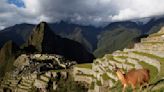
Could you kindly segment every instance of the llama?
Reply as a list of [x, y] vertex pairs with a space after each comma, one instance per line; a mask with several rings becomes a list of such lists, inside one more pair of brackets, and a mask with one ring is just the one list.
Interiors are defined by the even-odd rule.
[[144, 83], [145, 84], [146, 82], [148, 88], [148, 82], [150, 78], [149, 71], [148, 69], [133, 69], [129, 71], [125, 74], [123, 74], [122, 70], [115, 65], [114, 68], [115, 71], [118, 78], [121, 82], [123, 86], [123, 88], [122, 92], [125, 92], [125, 88], [129, 85], [131, 85], [133, 89], [134, 92], [137, 85], [140, 85], [141, 89]]

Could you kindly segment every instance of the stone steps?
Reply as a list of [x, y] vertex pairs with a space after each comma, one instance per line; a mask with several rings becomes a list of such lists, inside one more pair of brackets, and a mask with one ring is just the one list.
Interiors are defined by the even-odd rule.
[[29, 87], [32, 86], [33, 80], [32, 82], [22, 81], [21, 84]]
[[164, 44], [149, 44], [137, 43], [136, 45], [135, 43], [134, 49], [141, 49], [146, 50], [150, 50], [163, 51], [164, 49]]
[[14, 91], [17, 92], [29, 92], [29, 90], [28, 89], [20, 88], [19, 87]]
[[164, 50], [159, 51], [155, 50], [149, 50], [139, 49], [135, 49], [132, 51], [136, 51], [146, 53], [155, 55], [160, 57], [164, 57]]
[[149, 57], [145, 55], [145, 56], [140, 54], [134, 53], [136, 52], [131, 52], [130, 54], [129, 52], [129, 57], [136, 59], [140, 60], [138, 61], [143, 61], [151, 65], [155, 66], [158, 70], [159, 72], [160, 70], [160, 62], [156, 59]]
[[18, 88], [29, 90], [31, 87], [32, 86], [28, 86], [21, 84], [20, 85], [19, 83]]

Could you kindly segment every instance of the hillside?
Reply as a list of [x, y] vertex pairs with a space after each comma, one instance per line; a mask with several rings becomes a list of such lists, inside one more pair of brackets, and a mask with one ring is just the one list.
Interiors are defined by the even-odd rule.
[[[141, 39], [141, 42], [135, 44], [134, 48], [130, 49], [126, 49], [126, 48], [122, 51], [119, 50], [114, 52], [111, 54], [107, 54], [101, 58], [97, 58], [94, 62], [86, 65], [86, 64], [77, 65], [74, 67], [74, 71], [75, 81], [83, 81], [90, 85], [90, 87], [89, 92], [99, 92], [100, 88], [102, 92], [113, 91], [115, 92], [116, 90], [119, 91], [120, 87], [118, 84], [118, 80], [116, 75], [114, 71], [112, 70], [113, 68], [114, 63], [115, 65], [116, 63], [117, 67], [122, 68], [126, 73], [126, 71], [134, 68], [137, 69], [142, 68], [146, 68], [150, 70], [150, 84], [153, 84], [148, 89], [154, 92], [160, 89], [164, 89], [164, 85], [163, 84], [159, 84], [158, 86], [158, 82], [160, 79], [161, 81], [164, 76], [163, 67], [164, 69], [164, 52], [163, 54], [164, 46], [164, 27], [162, 27], [160, 31], [157, 33], [152, 34], [150, 35], [146, 38]], [[112, 88], [115, 86], [116, 86], [116, 88]]]
[[25, 43], [25, 42], [34, 26], [35, 25], [29, 24], [24, 24], [26, 23], [22, 24], [21, 24], [10, 27], [5, 29], [1, 31], [0, 32], [0, 38], [1, 36], [0, 41], [0, 49], [6, 42], [11, 40], [12, 41], [18, 45], [20, 45], [24, 43]]
[[12, 64], [13, 64], [14, 59], [16, 58], [16, 54], [19, 49], [19, 48], [16, 44], [11, 41], [8, 41], [8, 43], [7, 41], [1, 49], [0, 52], [0, 60], [1, 58], [0, 63], [0, 77], [4, 76], [5, 72], [12, 70], [14, 68]]
[[119, 25], [121, 26], [114, 28], [110, 30], [110, 29], [100, 34], [102, 35], [99, 36], [97, 48], [94, 52], [94, 55], [97, 57], [101, 57], [107, 53], [111, 53], [116, 50], [121, 50], [126, 47], [133, 47], [134, 39], [135, 38], [139, 36], [140, 34], [138, 29], [136, 28], [130, 28]]

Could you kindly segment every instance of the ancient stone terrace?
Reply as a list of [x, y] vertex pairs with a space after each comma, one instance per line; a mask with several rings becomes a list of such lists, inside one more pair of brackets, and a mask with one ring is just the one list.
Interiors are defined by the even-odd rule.
[[2, 90], [5, 88], [6, 88], [13, 92], [30, 92], [34, 89], [33, 88], [41, 89], [45, 91], [48, 85], [48, 83], [51, 79], [55, 80], [53, 82], [53, 89], [55, 90], [57, 87], [55, 79], [58, 75], [57, 74], [59, 70], [56, 70], [56, 67], [62, 69], [64, 69], [59, 72], [61, 76], [64, 76], [64, 78], [67, 78], [67, 73], [66, 69], [67, 67], [72, 65], [75, 64], [73, 61], [64, 62], [62, 57], [57, 55], [51, 54], [52, 55], [46, 54], [29, 54], [31, 55], [22, 54], [15, 60], [14, 65], [16, 68], [14, 71], [6, 73], [4, 78], [0, 82], [1, 82], [0, 86], [0, 90]]
[[[114, 64], [121, 68], [126, 72], [126, 71], [134, 68], [138, 69], [142, 68], [146, 68], [150, 70], [150, 77], [151, 75], [150, 83], [153, 82], [158, 81], [155, 79], [160, 79], [164, 78], [164, 71], [163, 73], [164, 67], [164, 27], [157, 33], [155, 33], [151, 35], [146, 38], [143, 38], [140, 43], [135, 44], [134, 48], [132, 49], [126, 49], [126, 48], [122, 51], [116, 51], [111, 54], [106, 54], [104, 57], [96, 59], [92, 64], [92, 68], [90, 70], [89, 68], [85, 70], [79, 67], [77, 72], [76, 70], [75, 75], [76, 78], [76, 72], [78, 75], [78, 70], [84, 74], [82, 75], [89, 74], [94, 77], [89, 77], [92, 78], [92, 82], [90, 82], [90, 85], [92, 89], [89, 90], [89, 92], [100, 92], [96, 90], [99, 90], [105, 87], [108, 92], [110, 88], [114, 86], [117, 81], [118, 80], [116, 75], [112, 68]], [[81, 78], [81, 80], [76, 80], [79, 81], [84, 81], [82, 80], [88, 77], [89, 76], [82, 76], [85, 78]], [[90, 71], [90, 73], [88, 72], [86, 73], [85, 71]], [[101, 91], [104, 92], [106, 91]]]

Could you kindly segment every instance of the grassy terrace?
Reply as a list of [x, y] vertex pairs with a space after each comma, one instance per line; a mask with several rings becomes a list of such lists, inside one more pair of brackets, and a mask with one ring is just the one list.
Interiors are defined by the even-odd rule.
[[75, 74], [79, 76], [84, 76], [88, 77], [95, 78], [92, 74]]
[[164, 35], [163, 33], [154, 33], [156, 34], [152, 34], [148, 37], [153, 37], [160, 36]]
[[105, 72], [102, 76], [103, 80], [109, 80], [110, 78]]
[[[132, 63], [125, 61], [124, 65], [125, 64], [135, 67], [133, 66], [136, 66]], [[117, 58], [126, 59], [129, 57], [127, 56], [116, 56]]]
[[135, 67], [135, 64], [125, 61], [124, 65], [125, 64], [130, 65], [130, 66]]
[[160, 44], [164, 44], [164, 42], [142, 42], [142, 44], [149, 44], [153, 45]]
[[115, 82], [115, 80], [111, 78], [105, 73], [102, 75], [102, 77], [104, 81], [108, 80], [112, 80], [110, 81]]
[[145, 61], [138, 62], [140, 63], [138, 64], [142, 65], [142, 67], [150, 70], [150, 81], [152, 82], [156, 77], [158, 73], [158, 72], [157, 68], [149, 64], [144, 62]]
[[158, 56], [151, 54], [140, 52], [134, 51], [135, 54], [137, 54], [149, 57], [153, 59], [155, 59], [159, 61], [161, 66], [160, 67], [161, 72], [159, 74], [159, 78], [164, 77], [164, 72], [161, 71], [164, 70], [164, 58], [162, 58]]
[[118, 52], [115, 53], [125, 54], [128, 54], [128, 52], [120, 51]]
[[115, 56], [122, 59], [124, 59], [128, 58], [128, 56]]
[[110, 60], [114, 61], [118, 63], [123, 63], [121, 62], [120, 62], [114, 59], [112, 55], [111, 54], [106, 56], [106, 57], [109, 61]]
[[96, 83], [98, 86], [102, 86], [102, 85], [101, 81], [97, 80]]
[[78, 64], [74, 66], [76, 67], [83, 68], [92, 69], [92, 63], [87, 63], [85, 64]]
[[94, 81], [93, 83], [92, 81], [90, 88], [90, 89], [94, 89], [95, 85]]
[[66, 72], [70, 70], [68, 69], [62, 69], [58, 70], [49, 70], [52, 72]]

